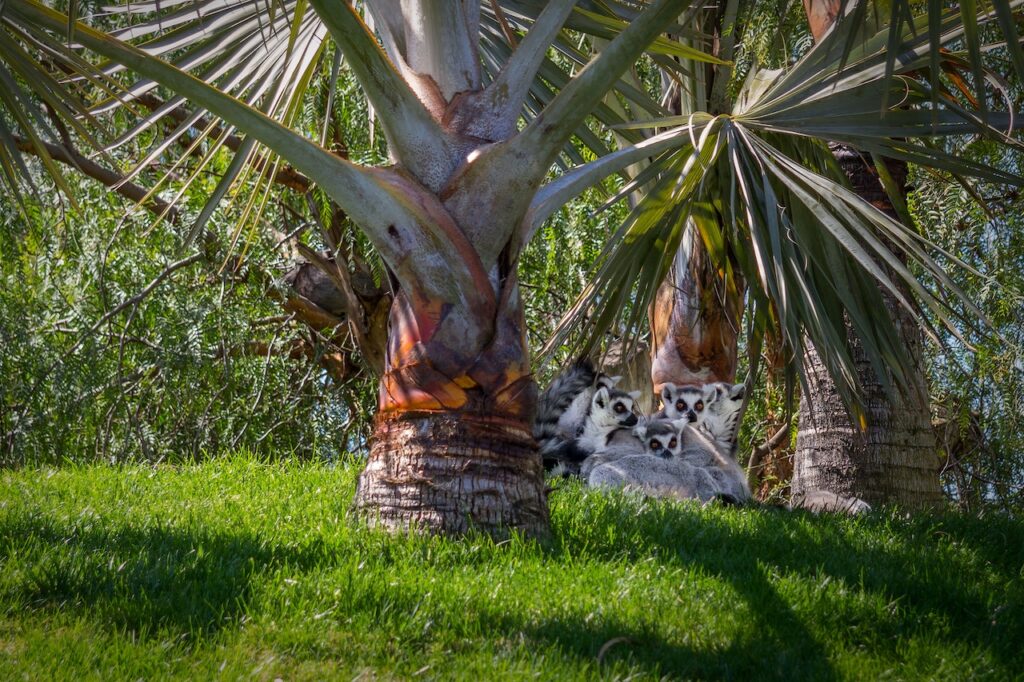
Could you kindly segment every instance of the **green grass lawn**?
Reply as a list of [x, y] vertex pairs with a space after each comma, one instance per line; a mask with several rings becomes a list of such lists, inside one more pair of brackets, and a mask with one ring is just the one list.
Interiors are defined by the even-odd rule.
[[192, 467], [87, 467], [0, 473], [0, 679], [161, 678], [332, 679], [563, 678], [910, 679], [1022, 678], [1024, 669], [1024, 523], [1000, 517], [933, 516], [909, 519], [882, 513], [853, 519], [759, 508], [731, 509], [637, 500], [565, 487], [551, 494], [553, 536], [549, 542], [393, 537], [361, 528], [346, 517], [356, 473], [352, 467], [299, 464], [261, 464], [241, 457]]

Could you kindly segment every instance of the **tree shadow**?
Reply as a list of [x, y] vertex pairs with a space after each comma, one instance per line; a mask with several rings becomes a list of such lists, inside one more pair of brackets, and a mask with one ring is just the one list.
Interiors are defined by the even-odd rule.
[[[914, 541], [900, 543], [905, 526], [889, 533], [894, 542], [878, 542], [890, 520], [882, 517], [860, 520], [871, 532], [849, 532], [850, 521], [769, 510], [740, 510], [741, 518], [668, 504], [644, 508], [613, 505], [591, 517], [586, 528], [556, 528], [553, 540], [539, 549], [550, 561], [587, 558], [611, 563], [654, 556], [665, 565], [695, 568], [732, 586], [755, 633], [720, 646], [669, 640], [656, 628], [604, 617], [593, 623], [572, 615], [548, 618], [539, 623], [526, 614], [500, 613], [487, 601], [472, 602], [464, 617], [477, 621], [496, 638], [524, 633], [592, 666], [605, 644], [615, 641], [604, 653], [604, 661], [673, 677], [692, 677], [831, 680], [838, 677], [827, 647], [780, 593], [776, 574], [837, 581], [897, 603], [899, 612], [885, 623], [860, 623], [875, 630], [869, 646], [886, 648], [896, 659], [905, 636], [916, 631], [985, 649], [1007, 670], [1019, 670], [1024, 663], [1018, 642], [1024, 641], [1020, 589], [999, 597], [1009, 603], [993, 625], [992, 598], [976, 580], [962, 580], [962, 575], [978, 568], [959, 565], [955, 556], [942, 555], [951, 563], [938, 566], [923, 565], [941, 555], [933, 551], [943, 532], [983, 555], [992, 551], [985, 539], [971, 539], [971, 522], [909, 521]], [[31, 537], [43, 545], [43, 556], [9, 587], [7, 597], [30, 608], [76, 608], [118, 631], [197, 633], [236, 627], [252, 598], [255, 574], [283, 564], [304, 572], [331, 560], [317, 542], [298, 548], [267, 541], [257, 535], [173, 527], [115, 528], [9, 514], [0, 516], [0, 539]], [[382, 598], [401, 605], [419, 603], [421, 594], [389, 592], [368, 594], [348, 605], [349, 615], [378, 610]], [[1018, 575], [1013, 559], [989, 564], [1010, 582]], [[1022, 529], [1012, 524], [997, 529], [1012, 542], [1021, 542]], [[926, 631], [929, 614], [936, 614], [954, 627]], [[393, 537], [380, 545], [382, 550], [407, 539]], [[616, 523], [613, 536], [601, 531]]]
[[165, 629], [178, 633], [206, 633], [235, 624], [251, 595], [251, 579], [253, 572], [278, 563], [307, 563], [311, 560], [292, 550], [273, 546], [253, 536], [158, 527], [141, 529], [68, 526], [48, 518], [5, 517], [0, 522], [0, 538], [32, 537], [47, 545], [45, 560], [39, 561], [16, 587], [13, 597], [28, 608], [87, 608], [91, 617], [120, 630], [139, 633]]
[[[621, 534], [629, 539], [630, 553], [637, 558], [654, 554], [666, 563], [700, 569], [729, 582], [746, 602], [761, 634], [782, 648], [793, 647], [794, 635], [805, 640], [804, 653], [818, 670], [827, 670], [827, 655], [764, 574], [765, 566], [779, 573], [825, 581], [841, 580], [847, 585], [885, 598], [897, 613], [887, 624], [871, 623], [871, 647], [883, 647], [895, 656], [902, 639], [936, 614], [950, 626], [932, 631], [934, 635], [988, 650], [1006, 669], [1019, 670], [1024, 664], [1024, 584], [1018, 579], [1024, 572], [1020, 549], [1024, 542], [1024, 525], [1006, 519], [994, 528], [982, 529], [983, 521], [954, 515], [919, 516], [898, 521], [881, 514], [854, 520], [839, 516], [816, 517], [808, 513], [759, 508], [736, 512], [749, 515], [743, 524], [692, 508], [658, 505], [625, 519]], [[622, 559], [622, 540], [606, 541], [597, 533], [583, 543], [577, 538], [557, 538], [549, 550], [558, 555], [581, 543], [594, 558]], [[958, 556], [935, 550], [943, 536], [980, 557], [971, 564]], [[978, 583], [979, 569], [993, 573], [1005, 590]], [[865, 524], [870, 533], [850, 533], [848, 524]], [[993, 533], [1009, 544], [1001, 557]], [[604, 508], [622, 524], [621, 509]], [[894, 541], [882, 544], [876, 540], [887, 535]], [[594, 518], [597, 528], [607, 520]], [[910, 536], [913, 542], [900, 542]]]
[[621, 662], [661, 678], [678, 679], [729, 679], [784, 680], [807, 679], [829, 681], [837, 679], [837, 674], [830, 662], [826, 647], [812, 634], [770, 583], [762, 571], [734, 583], [750, 607], [748, 612], [755, 620], [756, 637], [733, 640], [725, 646], [709, 644], [691, 645], [669, 640], [655, 630], [624, 623], [614, 619], [604, 619], [598, 624], [590, 624], [579, 618], [558, 618], [539, 625], [532, 625], [510, 616], [500, 619], [497, 626], [510, 632], [523, 631], [535, 640], [553, 643], [563, 652], [585, 662], [598, 662], [606, 666]]

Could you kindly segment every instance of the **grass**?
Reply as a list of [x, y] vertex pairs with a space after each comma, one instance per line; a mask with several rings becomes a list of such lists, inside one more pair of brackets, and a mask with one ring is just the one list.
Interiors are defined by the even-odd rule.
[[932, 516], [908, 519], [892, 513], [853, 519], [765, 509], [703, 508], [592, 493], [570, 486], [551, 495], [553, 536], [548, 542], [392, 537], [362, 528], [345, 517], [356, 479], [353, 467], [300, 464], [264, 464], [239, 457], [188, 467], [90, 467], [4, 472], [0, 477], [0, 679], [159, 678], [211, 679], [467, 678], [481, 680], [535, 676], [545, 679], [601, 678], [868, 679], [1021, 679], [1024, 662], [1024, 523], [1001, 517]]

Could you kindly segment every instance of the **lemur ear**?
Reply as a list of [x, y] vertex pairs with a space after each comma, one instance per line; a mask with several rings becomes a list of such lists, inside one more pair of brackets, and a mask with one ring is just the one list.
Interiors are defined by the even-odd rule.
[[627, 394], [634, 400], [634, 401], [640, 398], [641, 393], [638, 389], [637, 391], [632, 391]]
[[610, 376], [606, 378], [609, 383], [609, 385], [613, 387], [618, 385], [618, 383], [623, 379], [622, 375], [618, 375], [614, 376]]
[[676, 389], [676, 386], [672, 383], [666, 382], [663, 386], [661, 393], [662, 399], [666, 401], [671, 401], [672, 396]]
[[606, 387], [602, 387], [597, 390], [592, 401], [596, 404], [601, 408], [603, 408], [606, 406], [609, 395], [608, 389]]
[[714, 401], [721, 397], [724, 392], [721, 384], [715, 383], [711, 384], [705, 384], [703, 387], [703, 394], [705, 402], [709, 403]]
[[645, 440], [648, 423], [644, 419], [640, 419], [637, 424], [633, 429], [632, 434], [641, 440]]
[[741, 383], [742, 384], [736, 384], [732, 386], [729, 392], [731, 399], [736, 400], [740, 400], [745, 397], [745, 393], [746, 385]]

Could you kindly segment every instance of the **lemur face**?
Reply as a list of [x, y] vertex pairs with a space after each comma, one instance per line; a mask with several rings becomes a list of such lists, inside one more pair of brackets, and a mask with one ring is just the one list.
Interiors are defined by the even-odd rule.
[[664, 406], [665, 415], [671, 419], [685, 418], [691, 423], [700, 423], [703, 419], [705, 411], [714, 400], [717, 394], [713, 385], [700, 386], [692, 385], [677, 386], [671, 383], [666, 383], [662, 388], [661, 396]]
[[634, 403], [640, 392], [627, 393], [614, 388], [602, 387], [596, 391], [592, 400], [590, 418], [597, 424], [603, 427], [618, 428], [635, 426], [638, 420], [633, 411]]
[[681, 450], [681, 441], [678, 427], [676, 423], [666, 419], [659, 419], [639, 424], [634, 430], [634, 435], [643, 442], [645, 454], [653, 455], [668, 459], [678, 455]]

